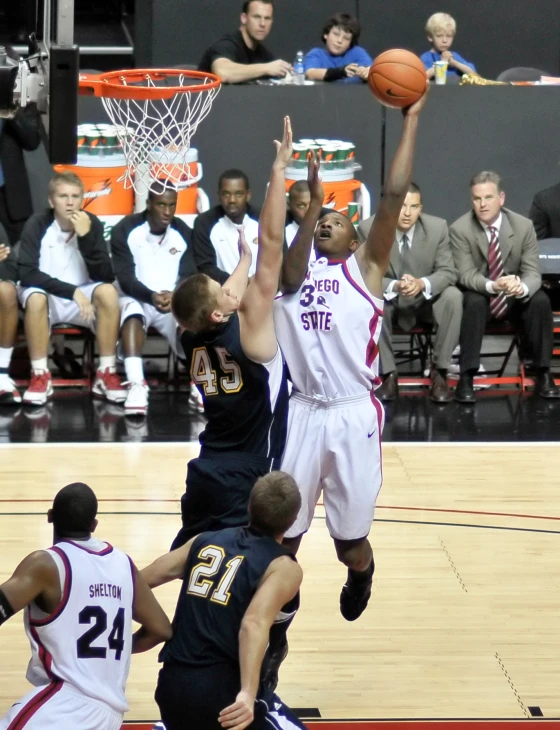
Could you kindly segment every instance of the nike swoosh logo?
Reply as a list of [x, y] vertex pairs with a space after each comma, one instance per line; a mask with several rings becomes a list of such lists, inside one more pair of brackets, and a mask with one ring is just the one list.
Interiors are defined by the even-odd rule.
[[387, 96], [397, 98], [406, 98], [405, 96], [397, 94], [393, 92], [392, 88], [388, 88], [386, 92]]
[[368, 439], [372, 437], [374, 435], [375, 431], [374, 432], [368, 433]]

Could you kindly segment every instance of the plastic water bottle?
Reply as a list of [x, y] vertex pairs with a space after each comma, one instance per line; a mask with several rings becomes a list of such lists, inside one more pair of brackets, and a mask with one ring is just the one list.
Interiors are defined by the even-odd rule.
[[304, 66], [303, 61], [304, 55], [302, 51], [297, 51], [296, 58], [293, 66], [294, 76], [294, 84], [299, 85], [304, 85], [305, 77]]

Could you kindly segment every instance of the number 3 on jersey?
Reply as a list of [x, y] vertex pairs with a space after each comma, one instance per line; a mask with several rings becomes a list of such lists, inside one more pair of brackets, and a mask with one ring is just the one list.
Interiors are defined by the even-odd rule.
[[[214, 586], [215, 581], [208, 579], [218, 573], [225, 558], [225, 553], [222, 547], [215, 546], [207, 546], [199, 552], [198, 557], [205, 561], [194, 566], [191, 572], [188, 584], [187, 593], [205, 598], [208, 597], [209, 592]], [[226, 563], [226, 570], [217, 587], [213, 590], [210, 600], [226, 606], [230, 597], [229, 589], [230, 589], [236, 574], [243, 560], [243, 556], [236, 556]]]
[[[212, 366], [210, 356], [206, 347], [198, 347], [193, 350], [191, 365], [191, 377], [196, 384], [203, 387], [205, 396], [212, 396], [219, 394], [218, 379], [216, 371]], [[218, 358], [222, 375], [219, 380], [219, 385], [224, 394], [238, 393], [243, 384], [240, 367], [231, 357], [226, 348], [215, 346], [214, 350]]]

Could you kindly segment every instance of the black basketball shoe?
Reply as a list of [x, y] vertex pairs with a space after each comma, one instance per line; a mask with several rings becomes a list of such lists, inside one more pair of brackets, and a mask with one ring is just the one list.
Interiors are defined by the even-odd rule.
[[342, 589], [340, 596], [340, 610], [343, 617], [348, 621], [354, 621], [359, 618], [367, 606], [371, 595], [373, 575], [374, 571], [374, 563], [373, 560], [365, 578], [359, 581], [352, 578], [350, 570], [348, 572], [348, 578]]

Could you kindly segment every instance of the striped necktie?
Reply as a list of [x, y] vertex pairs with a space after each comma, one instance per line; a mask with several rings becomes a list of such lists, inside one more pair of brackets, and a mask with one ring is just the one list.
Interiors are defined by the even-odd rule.
[[[491, 235], [489, 246], [488, 260], [489, 264], [489, 278], [494, 282], [504, 275], [504, 271], [498, 237], [498, 232], [497, 227], [489, 226], [489, 230]], [[490, 311], [492, 318], [499, 319], [503, 318], [506, 312], [508, 307], [506, 298], [503, 292], [491, 297], [490, 302]]]

